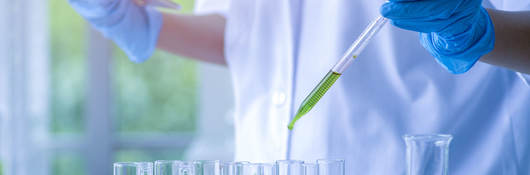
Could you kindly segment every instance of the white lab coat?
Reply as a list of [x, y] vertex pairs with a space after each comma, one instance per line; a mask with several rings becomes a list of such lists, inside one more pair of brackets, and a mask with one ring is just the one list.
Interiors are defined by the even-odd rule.
[[[381, 2], [370, 0], [234, 0], [220, 4], [218, 0], [198, 0], [197, 11], [201, 14], [217, 10], [210, 3], [216, 4], [227, 17], [225, 50], [228, 66], [232, 74], [235, 96], [235, 115], [236, 160], [259, 161], [269, 161], [288, 158], [306, 160], [314, 160], [318, 158], [335, 158], [346, 159], [346, 174], [388, 175], [393, 174], [403, 174], [405, 170], [405, 145], [401, 137], [405, 134], [446, 133], [454, 136], [450, 152], [450, 175], [501, 175], [530, 174], [530, 89], [515, 72], [478, 62], [469, 72], [459, 75], [453, 75], [444, 70], [418, 42], [418, 33], [399, 29], [390, 25], [385, 26], [360, 56], [321, 100], [314, 109], [299, 121], [290, 136], [287, 125], [298, 106], [304, 98], [328, 71], [369, 22], [377, 16]], [[530, 0], [494, 0], [490, 5], [507, 10], [530, 10]]]

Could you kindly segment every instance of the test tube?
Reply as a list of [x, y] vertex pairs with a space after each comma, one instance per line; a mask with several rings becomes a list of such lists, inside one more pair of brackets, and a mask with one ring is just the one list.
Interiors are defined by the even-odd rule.
[[318, 168], [317, 164], [313, 163], [306, 163], [302, 164], [302, 166], [304, 171], [303, 174], [306, 175], [318, 175]]
[[345, 173], [345, 161], [341, 159], [319, 159], [318, 161], [317, 159], [318, 169], [318, 174], [321, 175], [344, 175]]
[[234, 167], [234, 175], [243, 175], [243, 166], [247, 164], [250, 164], [250, 162], [246, 161], [242, 161], [238, 162], [235, 162]]
[[208, 162], [203, 165], [203, 170], [204, 174], [202, 175], [233, 175], [234, 172], [233, 167], [234, 169], [233, 162], [215, 161], [213, 162]]
[[275, 164], [271, 163], [250, 163], [248, 164], [244, 164], [242, 170], [242, 175], [277, 175], [277, 172]]
[[217, 160], [197, 160], [199, 161], [194, 161], [195, 168], [198, 175], [233, 175], [235, 172], [234, 167], [235, 169], [235, 166], [233, 162], [228, 162]]
[[406, 144], [406, 149], [407, 175], [448, 175], [449, 146], [453, 136], [450, 135], [438, 134], [432, 135], [408, 135], [402, 136]]
[[277, 161], [276, 162], [277, 169], [278, 171], [278, 175], [302, 175], [303, 171], [303, 169], [302, 164], [305, 162], [298, 160], [279, 160]]
[[194, 167], [193, 163], [189, 162], [185, 162], [176, 160], [156, 160], [154, 166], [154, 174], [157, 175], [193, 175], [195, 174]]
[[215, 162], [215, 160], [196, 160], [192, 161], [192, 162], [194, 166], [195, 172], [198, 175], [202, 175], [204, 173], [203, 170], [204, 164], [211, 162]]
[[153, 175], [153, 163], [151, 162], [118, 162], [113, 164], [113, 174], [116, 175]]

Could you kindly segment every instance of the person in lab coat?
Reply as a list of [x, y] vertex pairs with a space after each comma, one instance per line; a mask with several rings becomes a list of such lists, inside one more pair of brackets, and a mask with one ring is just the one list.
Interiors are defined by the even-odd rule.
[[[454, 135], [450, 153], [450, 174], [511, 175], [530, 174], [530, 88], [527, 83], [530, 71], [530, 19], [530, 0], [392, 0], [386, 3], [370, 0], [196, 0], [197, 15], [188, 16], [162, 13], [150, 8], [140, 7], [128, 0], [69, 0], [73, 7], [97, 29], [114, 41], [136, 62], [145, 61], [156, 48], [210, 62], [227, 65], [232, 75], [235, 95], [235, 116], [236, 160], [256, 161], [260, 162], [284, 159], [314, 160], [318, 158], [346, 159], [346, 174], [384, 175], [405, 172], [404, 143], [401, 136], [405, 134], [445, 133]], [[354, 63], [341, 77], [310, 113], [300, 119], [292, 132], [288, 132], [287, 125], [302, 100], [334, 64], [369, 22], [381, 14], [389, 18], [394, 26], [386, 25]]]

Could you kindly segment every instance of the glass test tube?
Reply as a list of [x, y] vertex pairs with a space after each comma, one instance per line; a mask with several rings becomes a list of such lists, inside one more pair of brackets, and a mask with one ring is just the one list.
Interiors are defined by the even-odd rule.
[[452, 135], [446, 135], [436, 134], [434, 135], [407, 135], [403, 136], [406, 144], [407, 175], [447, 175], [448, 173], [449, 146], [452, 139]]
[[116, 175], [153, 175], [153, 163], [149, 162], [118, 162], [113, 164], [113, 174]]
[[277, 169], [278, 171], [278, 175], [302, 175], [303, 171], [303, 169], [302, 164], [305, 162], [298, 160], [279, 160], [277, 161], [276, 162]]
[[154, 174], [157, 175], [195, 175], [194, 163], [190, 162], [186, 162], [175, 160], [157, 160], [156, 162], [155, 160], [154, 170]]
[[313, 163], [304, 163], [303, 165], [302, 163], [303, 170], [303, 172], [304, 170], [303, 175], [318, 175], [318, 168], [317, 164]]
[[200, 160], [198, 161], [194, 161], [194, 166], [197, 174], [200, 175], [233, 175], [235, 172], [235, 164], [232, 162], [227, 162], [216, 160]]
[[250, 164], [250, 162], [246, 161], [241, 161], [239, 162], [235, 162], [234, 165], [234, 175], [243, 175], [243, 166], [247, 164]]
[[250, 163], [248, 164], [244, 164], [242, 170], [242, 174], [245, 175], [277, 175], [277, 172], [275, 164], [271, 163]]
[[318, 169], [318, 174], [321, 175], [344, 175], [345, 173], [345, 161], [341, 159], [333, 159], [335, 160], [329, 159], [319, 159], [318, 161], [317, 159]]

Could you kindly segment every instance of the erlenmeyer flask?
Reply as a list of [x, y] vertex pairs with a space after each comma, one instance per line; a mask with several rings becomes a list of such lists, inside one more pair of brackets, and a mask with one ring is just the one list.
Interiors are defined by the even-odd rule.
[[453, 136], [447, 135], [436, 134], [434, 135], [407, 135], [403, 136], [406, 145], [407, 175], [448, 175], [449, 146]]

